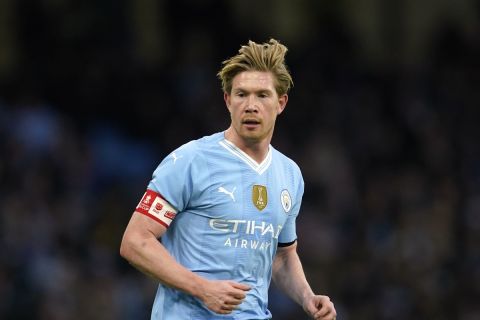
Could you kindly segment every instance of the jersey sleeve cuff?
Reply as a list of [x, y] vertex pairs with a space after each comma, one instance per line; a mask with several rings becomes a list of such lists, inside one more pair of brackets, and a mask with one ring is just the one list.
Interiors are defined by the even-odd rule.
[[292, 245], [298, 240], [296, 239], [290, 242], [284, 243], [279, 242], [278, 245], [278, 247], [287, 247]]

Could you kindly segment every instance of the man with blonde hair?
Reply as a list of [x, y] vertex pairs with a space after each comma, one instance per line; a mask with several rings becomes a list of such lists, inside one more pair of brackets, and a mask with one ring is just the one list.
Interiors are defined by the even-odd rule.
[[168, 155], [157, 168], [125, 231], [120, 250], [122, 256], [137, 268], [160, 282], [153, 307], [151, 319], [167, 320], [190, 319], [271, 319], [272, 315], [268, 309], [268, 289], [271, 280], [305, 310], [314, 319], [331, 320], [336, 318], [335, 307], [327, 296], [314, 294], [307, 281], [296, 250], [297, 244], [295, 221], [299, 212], [304, 189], [304, 184], [300, 169], [293, 161], [275, 149], [270, 145], [277, 117], [287, 105], [289, 91], [293, 83], [285, 62], [286, 47], [272, 38], [268, 43], [258, 44], [252, 41], [241, 47], [237, 55], [225, 61], [218, 75], [222, 83], [225, 102], [231, 118], [231, 124], [226, 130], [185, 144]]

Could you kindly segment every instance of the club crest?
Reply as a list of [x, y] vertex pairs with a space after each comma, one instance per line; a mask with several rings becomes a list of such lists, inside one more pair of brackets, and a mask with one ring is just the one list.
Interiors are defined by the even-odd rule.
[[281, 193], [281, 203], [284, 210], [287, 214], [291, 209], [292, 205], [292, 201], [289, 193], [287, 189], [283, 189]]
[[252, 201], [256, 208], [261, 211], [262, 210], [267, 206], [268, 200], [267, 191], [266, 186], [258, 185], [253, 185], [252, 194]]

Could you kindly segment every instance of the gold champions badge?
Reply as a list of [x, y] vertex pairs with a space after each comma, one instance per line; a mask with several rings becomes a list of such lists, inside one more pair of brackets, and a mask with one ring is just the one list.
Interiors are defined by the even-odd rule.
[[267, 190], [265, 186], [259, 185], [253, 185], [252, 194], [252, 201], [256, 208], [261, 211], [262, 210], [267, 206], [268, 201]]

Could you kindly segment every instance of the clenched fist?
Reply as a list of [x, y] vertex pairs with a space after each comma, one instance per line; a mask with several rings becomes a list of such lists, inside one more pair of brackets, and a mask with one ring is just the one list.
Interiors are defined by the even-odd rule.
[[313, 319], [318, 320], [335, 320], [337, 314], [333, 303], [328, 296], [320, 295], [313, 295], [306, 298], [303, 303], [303, 308]]

